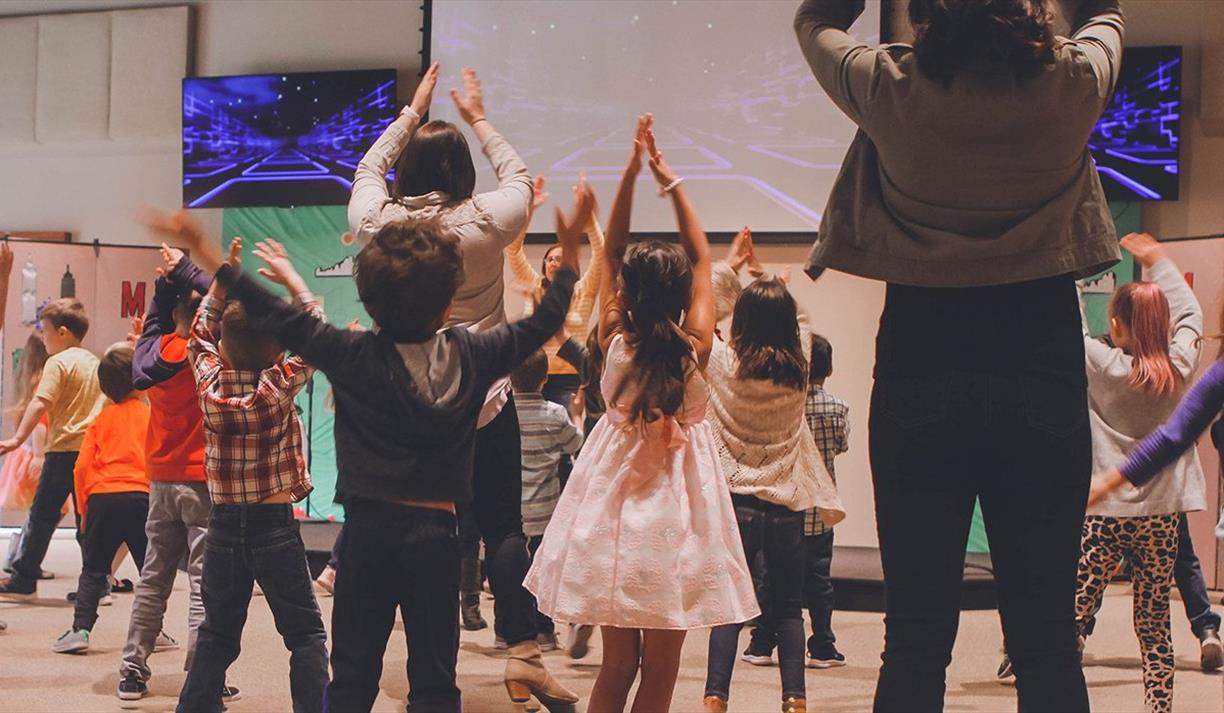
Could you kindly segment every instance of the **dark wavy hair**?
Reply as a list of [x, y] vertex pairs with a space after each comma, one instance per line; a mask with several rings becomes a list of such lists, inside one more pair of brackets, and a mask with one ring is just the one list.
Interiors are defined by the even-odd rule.
[[616, 400], [632, 380], [637, 389], [629, 409], [632, 419], [649, 419], [652, 410], [657, 409], [666, 415], [675, 415], [683, 405], [686, 371], [693, 362], [691, 341], [680, 325], [682, 313], [689, 308], [693, 278], [691, 261], [677, 245], [650, 240], [633, 244], [627, 249], [620, 271], [621, 306], [625, 309], [624, 336], [627, 344], [634, 349], [633, 364], [636, 378], [623, 380], [617, 388]]
[[742, 293], [735, 304], [732, 321], [730, 345], [738, 360], [736, 378], [767, 380], [784, 387], [801, 390], [806, 388], [808, 364], [804, 357], [799, 335], [797, 306], [785, 283], [776, 278], [761, 278], [750, 284]]
[[455, 293], [464, 280], [462, 248], [457, 237], [438, 229], [433, 224], [393, 222], [383, 226], [357, 256], [355, 278], [359, 298], [367, 312], [383, 332], [397, 342], [423, 342], [433, 334], [441, 316], [452, 301]]
[[915, 34], [913, 45], [921, 72], [928, 78], [945, 86], [950, 85], [957, 73], [979, 58], [1011, 66], [1018, 80], [1030, 79], [1054, 62], [1054, 38], [1048, 0], [910, 0], [909, 15]]
[[472, 197], [476, 181], [476, 173], [469, 148], [464, 135], [454, 124], [434, 119], [417, 129], [397, 161], [393, 197], [397, 199], [422, 195], [435, 191], [446, 193], [454, 202]]

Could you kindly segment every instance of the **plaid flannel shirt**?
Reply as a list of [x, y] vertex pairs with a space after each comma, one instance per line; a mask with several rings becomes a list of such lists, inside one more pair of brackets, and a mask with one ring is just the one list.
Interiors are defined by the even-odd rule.
[[[847, 452], [849, 444], [849, 434], [848, 405], [843, 401], [833, 396], [815, 384], [810, 384], [805, 407], [805, 417], [830, 476], [836, 481], [834, 462], [835, 456]], [[825, 526], [814, 508], [805, 512], [804, 536], [820, 535], [833, 529]]]
[[[310, 379], [314, 371], [299, 357], [292, 356], [259, 372], [232, 369], [225, 366], [219, 351], [220, 320], [226, 303], [208, 295], [203, 298], [192, 327], [188, 348], [204, 418], [205, 468], [210, 495], [214, 504], [253, 504], [286, 491], [294, 502], [301, 500], [313, 489], [304, 461], [301, 427], [293, 399]], [[303, 300], [304, 307], [321, 318], [323, 313], [317, 301], [309, 297]]]

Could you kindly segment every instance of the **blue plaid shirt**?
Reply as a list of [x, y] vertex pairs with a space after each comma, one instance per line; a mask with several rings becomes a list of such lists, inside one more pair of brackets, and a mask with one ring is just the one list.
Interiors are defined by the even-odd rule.
[[[847, 452], [849, 444], [849, 435], [848, 404], [825, 391], [821, 386], [813, 383], [809, 385], [805, 409], [805, 417], [830, 476], [836, 481], [834, 462], [835, 456]], [[815, 509], [810, 509], [805, 513], [804, 536], [820, 535], [831, 529], [825, 526]]]

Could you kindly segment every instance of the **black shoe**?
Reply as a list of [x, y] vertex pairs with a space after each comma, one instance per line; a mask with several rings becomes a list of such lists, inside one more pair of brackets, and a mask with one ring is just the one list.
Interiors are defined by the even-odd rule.
[[774, 665], [772, 648], [767, 648], [756, 644], [756, 642], [751, 642], [741, 655], [741, 660], [755, 666], [770, 666]]
[[0, 597], [11, 599], [28, 599], [33, 597], [36, 593], [36, 582], [24, 583], [17, 577], [0, 579]]
[[134, 590], [134, 583], [129, 579], [125, 578], [111, 581], [111, 593], [132, 593]]
[[483, 619], [480, 610], [480, 593], [464, 595], [461, 605], [461, 616], [463, 628], [468, 631], [475, 631], [482, 630], [488, 627], [487, 621]]
[[242, 696], [239, 688], [230, 684], [227, 682], [222, 688], [221, 694], [223, 703], [230, 703], [240, 700]]
[[148, 692], [147, 684], [134, 672], [126, 672], [117, 686], [117, 695], [120, 700], [130, 701], [139, 700], [146, 696]]
[[834, 647], [830, 645], [827, 649], [823, 649], [815, 652], [809, 652], [809, 656], [806, 665], [807, 668], [816, 669], [826, 669], [838, 667], [842, 667], [846, 665], [846, 658]]

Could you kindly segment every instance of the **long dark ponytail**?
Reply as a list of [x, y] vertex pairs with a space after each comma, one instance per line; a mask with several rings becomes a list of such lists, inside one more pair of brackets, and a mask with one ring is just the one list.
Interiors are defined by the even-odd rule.
[[[691, 297], [693, 275], [691, 261], [678, 246], [657, 241], [645, 241], [629, 246], [621, 266], [620, 283], [624, 311], [624, 333], [627, 344], [633, 348], [636, 392], [629, 408], [632, 420], [649, 419], [652, 410], [657, 409], [665, 415], [675, 415], [683, 404], [687, 368], [693, 363], [693, 348], [690, 340], [679, 324], [683, 312], [688, 308]], [[617, 387], [617, 398], [631, 380], [627, 379]]]
[[784, 282], [776, 278], [761, 278], [750, 284], [741, 294], [734, 307], [730, 345], [738, 358], [737, 377], [743, 379], [764, 379], [785, 387], [801, 390], [807, 386], [807, 365], [799, 338], [798, 309]]

